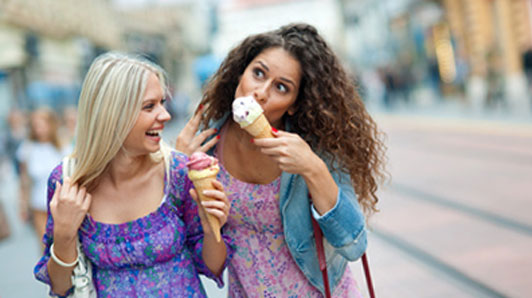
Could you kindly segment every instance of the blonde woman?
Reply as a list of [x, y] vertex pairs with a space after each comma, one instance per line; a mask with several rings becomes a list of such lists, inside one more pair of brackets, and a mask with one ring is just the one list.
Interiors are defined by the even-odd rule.
[[[92, 264], [93, 280], [99, 297], [145, 297], [206, 296], [197, 274], [204, 274], [222, 284], [221, 275], [228, 252], [227, 238], [220, 242], [216, 241], [201, 209], [199, 213], [195, 202], [197, 195], [186, 173], [187, 156], [170, 150], [161, 143], [161, 132], [170, 117], [164, 106], [166, 87], [163, 72], [159, 67], [147, 61], [115, 53], [107, 53], [97, 58], [88, 71], [80, 95], [75, 147], [71, 158], [77, 162], [73, 174], [62, 182], [62, 165], [57, 166], [52, 172], [48, 181], [49, 214], [44, 241], [47, 249], [35, 269], [36, 278], [50, 285], [52, 294], [66, 295], [72, 290], [71, 276], [77, 255], [75, 242], [78, 237], [83, 251]], [[206, 211], [219, 219], [222, 225], [226, 222], [230, 206], [220, 183], [212, 183], [217, 189], [203, 192], [214, 200], [203, 205]], [[52, 250], [55, 257], [49, 258]]]
[[48, 173], [60, 162], [62, 157], [71, 152], [71, 147], [61, 145], [58, 135], [58, 119], [55, 113], [49, 108], [43, 107], [32, 112], [30, 116], [30, 134], [28, 139], [22, 142], [16, 153], [20, 168], [20, 214], [23, 221], [31, 219], [34, 228], [39, 241], [42, 239], [45, 230], [47, 213], [47, 208], [45, 196], [47, 184]]

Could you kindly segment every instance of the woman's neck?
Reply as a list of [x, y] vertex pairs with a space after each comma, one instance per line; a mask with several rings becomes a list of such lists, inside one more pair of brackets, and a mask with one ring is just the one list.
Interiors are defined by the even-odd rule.
[[122, 181], [126, 181], [131, 179], [136, 176], [140, 173], [144, 173], [148, 169], [154, 165], [154, 162], [149, 155], [133, 156], [124, 152], [122, 148], [117, 155], [112, 159], [104, 175], [106, 175], [115, 186]]
[[239, 124], [231, 120], [229, 124], [228, 131], [229, 134], [232, 135], [231, 140], [236, 141], [236, 143], [237, 147], [241, 150], [250, 151], [258, 151], [258, 147], [257, 147], [251, 142], [253, 138], [252, 136], [243, 129], [241, 128]]
[[260, 149], [251, 142], [252, 136], [248, 134], [245, 130], [241, 129], [237, 123], [231, 121], [227, 130], [222, 146], [223, 146], [221, 160], [226, 170], [234, 177], [240, 180], [248, 183], [263, 184], [268, 184], [277, 178], [282, 173], [276, 163], [272, 162], [271, 158], [261, 152]]

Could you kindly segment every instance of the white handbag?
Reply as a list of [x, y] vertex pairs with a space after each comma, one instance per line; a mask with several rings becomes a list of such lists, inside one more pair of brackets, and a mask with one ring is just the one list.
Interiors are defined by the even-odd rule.
[[[78, 238], [76, 244], [78, 256], [78, 261], [76, 266], [73, 271], [71, 279], [74, 289], [73, 293], [66, 297], [73, 298], [97, 298], [97, 294], [92, 277], [92, 266], [90, 262], [82, 251], [81, 246]], [[75, 161], [68, 156], [63, 158], [63, 162], [62, 166], [63, 172], [63, 178], [69, 177], [73, 172], [75, 165]]]

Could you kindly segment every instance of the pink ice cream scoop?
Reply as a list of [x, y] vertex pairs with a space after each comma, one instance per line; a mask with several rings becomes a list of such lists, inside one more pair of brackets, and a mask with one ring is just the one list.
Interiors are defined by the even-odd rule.
[[[200, 201], [209, 201], [214, 199], [204, 195], [203, 190], [213, 190], [215, 189], [212, 183], [214, 181], [219, 170], [218, 160], [202, 152], [195, 152], [189, 158], [189, 162], [186, 164], [189, 170], [188, 172], [188, 176], [193, 183], [197, 191]], [[215, 235], [217, 242], [221, 241], [220, 224], [218, 218], [211, 214], [206, 214], [210, 226]]]
[[186, 164], [189, 169], [190, 170], [194, 170], [199, 171], [214, 166], [218, 164], [218, 160], [215, 158], [210, 156], [205, 153], [201, 152], [194, 152], [189, 158], [189, 162]]

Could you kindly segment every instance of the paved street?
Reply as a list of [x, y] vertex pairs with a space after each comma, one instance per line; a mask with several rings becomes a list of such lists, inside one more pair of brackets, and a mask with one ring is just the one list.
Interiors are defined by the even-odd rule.
[[532, 178], [532, 125], [503, 121], [472, 120], [387, 116], [378, 117], [379, 122], [388, 135], [389, 157], [389, 170], [392, 175], [392, 183], [381, 193], [380, 212], [371, 221], [372, 233], [370, 239], [369, 256], [378, 297], [529, 297], [532, 292], [530, 281], [532, 274], [532, 228], [530, 182]]
[[[529, 214], [532, 207], [532, 196], [529, 191], [532, 178], [532, 122], [478, 119], [472, 120], [449, 117], [431, 117], [420, 115], [394, 115], [378, 114], [378, 122], [388, 135], [389, 165], [392, 181], [381, 193], [380, 212], [370, 219], [371, 232], [368, 254], [378, 297], [528, 297], [532, 291], [530, 280], [532, 273], [532, 218]], [[0, 297], [44, 297], [46, 290], [32, 278], [32, 268], [38, 257], [37, 244], [29, 228], [17, 222], [15, 204], [16, 190], [13, 186], [13, 177], [2, 168], [1, 198], [9, 207], [16, 233], [10, 239], [0, 244]], [[350, 265], [358, 279], [359, 287], [365, 291], [366, 287], [360, 262], [355, 262]], [[210, 281], [208, 287], [210, 297], [225, 297], [225, 291], [217, 291]], [[165, 137], [171, 141], [175, 136], [175, 127], [169, 127]]]

